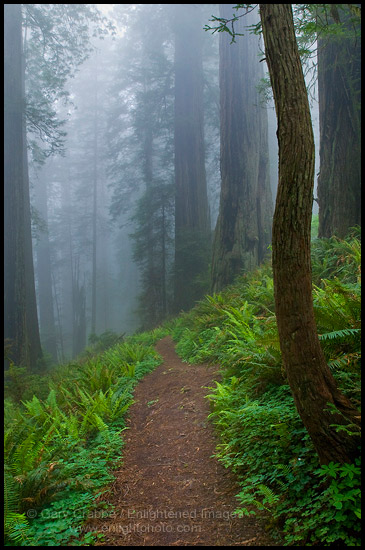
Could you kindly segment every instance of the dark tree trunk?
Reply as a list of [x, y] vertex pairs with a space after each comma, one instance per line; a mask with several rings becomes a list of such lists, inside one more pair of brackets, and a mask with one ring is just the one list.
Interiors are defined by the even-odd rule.
[[4, 98], [5, 102], [4, 123], [4, 254], [4, 336], [11, 348], [9, 359], [18, 365], [26, 366], [31, 370], [37, 369], [37, 362], [42, 356], [39, 334], [35, 294], [31, 233], [29, 188], [26, 145], [24, 110], [24, 69], [22, 61], [21, 4], [6, 4], [4, 14], [5, 18], [4, 37]]
[[[260, 263], [264, 258], [271, 240], [272, 204], [268, 167], [267, 113], [261, 104], [257, 86], [263, 75], [263, 70], [258, 57], [258, 38], [250, 34], [246, 27], [255, 22], [256, 18], [253, 14], [248, 14], [237, 21], [235, 31], [245, 35], [237, 37], [236, 42], [231, 44], [230, 34], [222, 32], [220, 36], [220, 106], [221, 128], [221, 186], [220, 209], [215, 232], [212, 267], [212, 291], [218, 291], [228, 284], [242, 271], [250, 271]], [[232, 17], [233, 4], [220, 4], [220, 16], [228, 19]]]
[[[291, 4], [261, 4], [260, 9], [266, 54], [274, 97], [278, 123], [279, 165], [279, 182], [273, 224], [273, 266], [276, 314], [283, 362], [298, 411], [318, 453], [321, 463], [352, 461], [358, 452], [359, 437], [349, 435], [344, 429], [338, 432], [333, 425], [347, 426], [352, 422], [357, 433], [359, 421], [358, 413], [349, 401], [338, 389], [322, 352], [317, 334], [313, 310], [310, 249], [310, 237], [314, 175], [314, 142], [307, 94], [295, 37]], [[334, 405], [334, 410], [329, 410], [329, 404]]]
[[[319, 237], [329, 237], [336, 235], [341, 238], [345, 237], [350, 227], [361, 224], [361, 77], [361, 47], [359, 33], [354, 37], [354, 29], [348, 23], [346, 31], [348, 36], [327, 34], [327, 37], [318, 39], [318, 79], [320, 142], [320, 172], [318, 180], [319, 222]], [[340, 23], [340, 15], [333, 4], [331, 11], [336, 23]]]
[[203, 110], [202, 28], [199, 5], [191, 4], [175, 5], [175, 164], [175, 183], [176, 187], [175, 208], [175, 310], [192, 308], [195, 301], [202, 297], [207, 288], [204, 282], [208, 283], [209, 246], [210, 234], [205, 164], [205, 156]]

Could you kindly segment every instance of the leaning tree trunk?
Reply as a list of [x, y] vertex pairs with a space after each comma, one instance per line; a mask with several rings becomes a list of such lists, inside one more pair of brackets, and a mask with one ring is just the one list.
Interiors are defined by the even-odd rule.
[[276, 314], [283, 362], [298, 411], [317, 451], [322, 464], [333, 461], [342, 463], [352, 461], [358, 452], [359, 436], [352, 436], [345, 430], [337, 431], [334, 425], [347, 426], [351, 424], [358, 435], [359, 414], [351, 403], [338, 389], [324, 357], [317, 334], [313, 308], [312, 293], [310, 246], [310, 237], [314, 175], [314, 143], [308, 99], [294, 31], [291, 4], [261, 4], [260, 9], [267, 60], [274, 97], [278, 123], [279, 165], [279, 182], [273, 224], [273, 266]]

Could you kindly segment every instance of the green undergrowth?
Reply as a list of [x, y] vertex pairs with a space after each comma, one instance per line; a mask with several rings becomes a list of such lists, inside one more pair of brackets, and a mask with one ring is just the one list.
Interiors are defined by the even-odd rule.
[[166, 329], [157, 329], [149, 333], [134, 336], [125, 340], [112, 338], [110, 334], [104, 339], [111, 347], [100, 353], [101, 341], [94, 338], [95, 348], [87, 350], [80, 359], [58, 367], [46, 376], [26, 375], [24, 369], [11, 365], [5, 380], [6, 397], [5, 402], [5, 459], [4, 468], [5, 490], [4, 502], [5, 514], [5, 546], [53, 546], [92, 545], [98, 537], [94, 533], [83, 533], [82, 526], [88, 518], [108, 514], [107, 505], [102, 498], [104, 490], [113, 479], [111, 471], [122, 456], [123, 432], [126, 428], [125, 420], [128, 409], [133, 402], [133, 389], [140, 379], [160, 364], [161, 359], [154, 348], [155, 342], [166, 334]]
[[[267, 524], [285, 545], [310, 546], [358, 546], [360, 523], [360, 464], [319, 466], [317, 456], [295, 408], [292, 396], [283, 369], [276, 325], [271, 265], [267, 263], [255, 271], [237, 279], [236, 283], [219, 294], [208, 296], [176, 321], [173, 333], [178, 354], [189, 363], [208, 362], [221, 365], [222, 380], [210, 389], [211, 417], [219, 433], [220, 439], [216, 454], [220, 461], [237, 474], [241, 487], [238, 497], [238, 514], [249, 515], [258, 510], [267, 517]], [[312, 240], [313, 295], [318, 334], [330, 368], [342, 391], [360, 408], [360, 291], [360, 248], [359, 231], [355, 228], [347, 239], [316, 239]]]

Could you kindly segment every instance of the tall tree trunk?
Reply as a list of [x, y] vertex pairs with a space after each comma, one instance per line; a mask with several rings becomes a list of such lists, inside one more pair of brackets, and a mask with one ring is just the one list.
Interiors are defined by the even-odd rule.
[[161, 226], [161, 255], [162, 259], [161, 272], [161, 320], [165, 319], [167, 315], [167, 295], [166, 272], [166, 264], [167, 266], [166, 257], [167, 252], [166, 247], [166, 223], [165, 202], [165, 198], [163, 195], [161, 209], [162, 207]]
[[[274, 97], [278, 123], [279, 165], [279, 182], [273, 224], [273, 266], [276, 314], [283, 362], [297, 409], [318, 453], [321, 463], [352, 461], [358, 452], [359, 436], [350, 436], [346, 430], [337, 431], [335, 425], [346, 426], [352, 423], [356, 432], [359, 422], [358, 413], [351, 403], [338, 389], [326, 361], [319, 343], [313, 311], [310, 250], [310, 237], [314, 176], [314, 142], [307, 94], [294, 31], [291, 4], [260, 4], [260, 10], [266, 55]], [[334, 405], [332, 411], [328, 405]]]
[[[221, 186], [220, 209], [215, 232], [212, 267], [212, 291], [218, 291], [233, 281], [234, 277], [242, 271], [252, 270], [263, 260], [271, 240], [272, 200], [269, 181], [268, 160], [267, 111], [261, 106], [257, 86], [263, 75], [263, 70], [258, 58], [259, 46], [257, 37], [249, 33], [246, 26], [254, 23], [256, 19], [252, 13], [248, 13], [236, 23], [235, 31], [245, 35], [238, 37], [236, 43], [231, 43], [231, 36], [223, 32], [220, 36], [220, 104], [221, 130]], [[227, 19], [232, 18], [233, 4], [220, 4], [220, 16]]]
[[175, 129], [174, 137], [175, 147], [175, 183], [176, 187], [175, 210], [175, 310], [189, 309], [207, 290], [204, 282], [208, 277], [210, 238], [209, 216], [205, 167], [205, 156], [203, 110], [202, 28], [199, 5], [193, 4], [176, 5], [175, 6]]
[[67, 158], [67, 175], [61, 189], [61, 204], [63, 221], [63, 225], [65, 229], [65, 246], [62, 259], [60, 263], [60, 279], [61, 293], [60, 300], [62, 320], [62, 329], [64, 341], [64, 351], [67, 357], [73, 357], [73, 343], [74, 337], [73, 333], [74, 315], [73, 290], [74, 284], [74, 250], [75, 248], [73, 236], [73, 224], [71, 190], [72, 181], [70, 167], [71, 159]]
[[93, 139], [93, 206], [92, 245], [92, 289], [91, 312], [91, 333], [96, 334], [96, 298], [97, 276], [97, 203], [98, 169], [98, 100], [97, 89], [98, 85], [97, 74], [97, 59], [96, 57], [94, 91], [94, 113], [93, 130], [94, 134]]
[[[109, 263], [109, 256], [110, 236], [108, 228], [105, 227], [105, 221], [103, 222], [100, 238], [102, 242], [99, 247], [100, 251], [100, 256], [99, 260], [101, 269], [102, 305], [101, 313], [103, 321], [103, 328], [102, 333], [111, 328], [110, 327], [110, 306], [109, 302], [110, 288]], [[104, 212], [106, 203], [105, 190], [105, 179], [103, 178], [101, 182], [100, 193], [101, 204]]]
[[72, 334], [73, 338], [72, 356], [74, 357], [83, 351], [86, 345], [86, 307], [85, 288], [85, 284], [80, 282], [80, 278], [79, 257], [74, 262], [72, 288], [73, 312], [73, 330]]
[[57, 342], [54, 311], [54, 303], [52, 289], [52, 278], [50, 248], [48, 225], [48, 208], [47, 201], [48, 197], [47, 186], [47, 172], [44, 168], [40, 173], [35, 190], [36, 206], [46, 225], [46, 230], [39, 235], [36, 247], [37, 267], [38, 293], [40, 332], [44, 350], [51, 355], [53, 361], [57, 363]]
[[59, 356], [61, 364], [66, 361], [66, 357], [64, 347], [64, 342], [62, 325], [61, 310], [58, 295], [57, 287], [54, 275], [52, 273], [52, 286], [56, 312], [57, 316], [58, 332], [58, 336], [60, 347], [60, 354]]
[[[23, 175], [24, 181], [23, 185], [24, 205], [24, 255], [26, 294], [26, 332], [28, 340], [29, 364], [32, 368], [45, 368], [45, 363], [38, 361], [43, 357], [42, 353], [37, 308], [35, 284], [31, 224], [30, 193], [27, 138], [26, 119], [24, 112], [22, 129], [23, 139]], [[25, 102], [25, 57], [23, 53], [22, 60], [22, 94]]]
[[[341, 238], [345, 237], [350, 227], [361, 224], [361, 77], [361, 47], [359, 33], [355, 37], [353, 26], [343, 21], [348, 36], [334, 34], [318, 39], [318, 79], [320, 142], [320, 171], [318, 181], [319, 223], [319, 237], [329, 237], [336, 235]], [[341, 23], [340, 16], [345, 19], [343, 10], [339, 11], [331, 4], [332, 23]], [[347, 8], [347, 18], [351, 15]]]
[[4, 174], [4, 298], [5, 305], [4, 336], [12, 347], [8, 358], [16, 364], [26, 366], [31, 370], [36, 369], [38, 360], [42, 357], [37, 316], [35, 293], [31, 235], [30, 206], [24, 111], [24, 67], [22, 61], [21, 4], [5, 4], [4, 50], [4, 98], [5, 102], [4, 125], [4, 155], [5, 159]]

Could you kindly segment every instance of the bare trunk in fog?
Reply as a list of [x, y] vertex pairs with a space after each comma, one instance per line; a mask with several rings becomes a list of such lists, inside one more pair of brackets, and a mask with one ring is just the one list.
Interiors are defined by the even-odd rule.
[[205, 166], [205, 157], [203, 111], [202, 26], [199, 5], [191, 4], [175, 5], [175, 156], [175, 183], [176, 187], [175, 210], [175, 310], [188, 309], [207, 291], [210, 231]]
[[[360, 37], [355, 38], [349, 24], [347, 31], [349, 36], [328, 35], [318, 40], [318, 81], [320, 136], [320, 172], [318, 180], [319, 222], [319, 237], [329, 237], [336, 235], [341, 238], [345, 237], [350, 227], [361, 224], [361, 77], [361, 52]], [[340, 22], [339, 11], [332, 5], [331, 11], [335, 21]]]
[[35, 294], [31, 234], [29, 188], [24, 115], [24, 68], [22, 64], [21, 4], [5, 4], [4, 49], [4, 69], [5, 73], [4, 90], [5, 111], [4, 116], [4, 155], [5, 159], [4, 174], [4, 307], [5, 312], [4, 325], [4, 335], [11, 347], [10, 359], [16, 364], [26, 366], [32, 370], [36, 369], [38, 360], [42, 355], [39, 334]]
[[[109, 276], [109, 258], [110, 234], [110, 230], [104, 223], [102, 227], [101, 236], [100, 234], [99, 254], [101, 285], [101, 300], [102, 304], [100, 308], [100, 314], [103, 320], [103, 332], [110, 328], [109, 321], [110, 316], [109, 313], [109, 294], [110, 290], [109, 287], [110, 283]], [[105, 179], [103, 179], [100, 188], [100, 197], [102, 205], [105, 206], [106, 202], [105, 195]]]
[[43, 346], [45, 351], [51, 355], [53, 362], [57, 362], [57, 342], [55, 322], [53, 297], [50, 246], [48, 228], [48, 209], [47, 200], [48, 196], [47, 187], [47, 170], [41, 171], [35, 187], [35, 195], [36, 207], [46, 225], [46, 230], [38, 236], [36, 248], [39, 313], [40, 329]]
[[[247, 14], [236, 22], [235, 31], [245, 35], [236, 37], [236, 43], [231, 43], [231, 36], [223, 31], [220, 36], [220, 105], [221, 127], [221, 186], [220, 209], [214, 237], [212, 268], [212, 289], [215, 293], [234, 280], [235, 276], [242, 272], [252, 270], [262, 261], [267, 253], [267, 248], [271, 241], [272, 203], [269, 179], [267, 123], [267, 111], [261, 104], [257, 86], [263, 75], [263, 70], [258, 57], [258, 38], [250, 34], [246, 27], [256, 21], [256, 15]], [[220, 16], [229, 19], [234, 11], [233, 4], [220, 4]]]
[[85, 281], [81, 282], [81, 277], [79, 263], [79, 258], [76, 258], [73, 264], [72, 279], [72, 293], [73, 313], [72, 336], [72, 356], [75, 357], [82, 352], [86, 345], [86, 306], [85, 285]]
[[343, 427], [353, 424], [351, 429], [358, 433], [359, 416], [349, 400], [339, 391], [323, 354], [318, 337], [313, 308], [311, 270], [310, 243], [314, 176], [314, 141], [307, 93], [294, 31], [291, 4], [261, 4], [260, 9], [266, 55], [274, 97], [278, 123], [279, 165], [279, 181], [273, 225], [273, 266], [276, 316], [283, 362], [296, 407], [317, 451], [321, 463], [352, 461], [358, 452], [359, 436], [351, 437], [346, 429], [337, 432], [336, 424]]
[[97, 64], [95, 65], [94, 100], [94, 113], [93, 130], [94, 134], [93, 139], [93, 199], [92, 247], [92, 290], [91, 313], [91, 333], [96, 334], [96, 301], [97, 279], [97, 196], [98, 174], [98, 101], [97, 88], [98, 84], [97, 77]]

